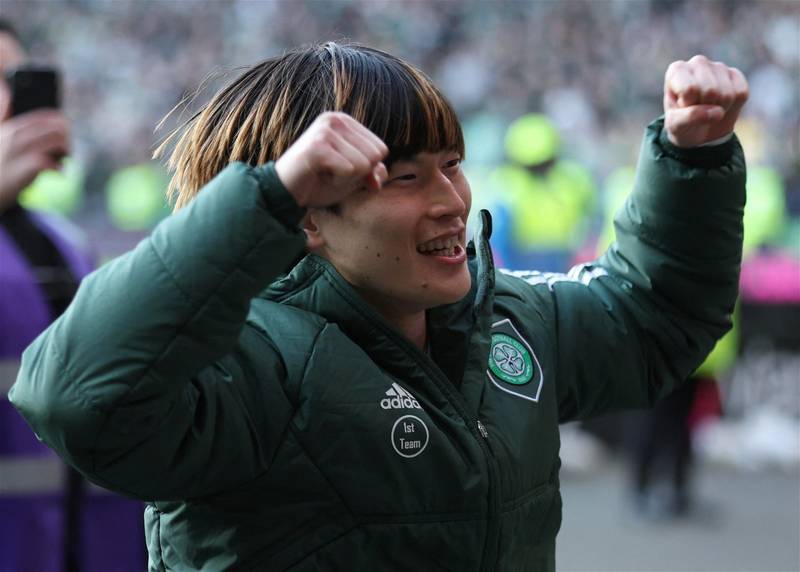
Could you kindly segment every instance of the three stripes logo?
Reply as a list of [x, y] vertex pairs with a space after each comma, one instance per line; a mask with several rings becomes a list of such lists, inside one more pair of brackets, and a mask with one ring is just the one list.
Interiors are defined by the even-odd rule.
[[396, 409], [421, 409], [421, 407], [415, 398], [411, 394], [396, 383], [392, 383], [392, 385], [386, 392], [386, 397], [380, 401], [381, 408], [385, 410]]

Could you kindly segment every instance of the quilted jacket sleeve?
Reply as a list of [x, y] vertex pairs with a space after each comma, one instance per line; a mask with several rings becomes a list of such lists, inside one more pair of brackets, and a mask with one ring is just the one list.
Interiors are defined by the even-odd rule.
[[8, 396], [40, 438], [92, 480], [110, 489], [148, 500], [194, 497], [238, 485], [265, 470], [276, 435], [286, 426], [290, 408], [284, 396], [251, 373], [255, 369], [265, 375], [286, 375], [279, 354], [262, 338], [264, 351], [257, 363], [241, 363], [239, 349], [258, 333], [244, 326], [251, 299], [303, 252], [305, 237], [295, 226], [303, 214], [280, 183], [271, 164], [257, 168], [233, 163], [210, 182], [190, 205], [164, 221], [132, 251], [103, 266], [84, 280], [71, 307], [24, 352], [20, 375]]
[[570, 280], [556, 283], [552, 288], [557, 328], [557, 394], [561, 421], [587, 417], [627, 407], [644, 407], [672, 390], [696, 369], [729, 327], [737, 294], [743, 232], [742, 221], [745, 198], [745, 166], [742, 150], [735, 137], [720, 146], [684, 150], [671, 145], [663, 131], [663, 119], [649, 125], [641, 151], [634, 190], [615, 219], [616, 241], [598, 261], [572, 270]]

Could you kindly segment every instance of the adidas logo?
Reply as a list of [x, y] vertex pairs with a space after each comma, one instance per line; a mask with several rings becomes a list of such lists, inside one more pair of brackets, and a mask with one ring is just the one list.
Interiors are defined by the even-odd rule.
[[386, 397], [381, 400], [380, 404], [382, 408], [386, 410], [393, 409], [414, 409], [412, 408], [421, 409], [421, 407], [415, 398], [403, 388], [396, 383], [392, 383], [392, 385], [386, 392]]

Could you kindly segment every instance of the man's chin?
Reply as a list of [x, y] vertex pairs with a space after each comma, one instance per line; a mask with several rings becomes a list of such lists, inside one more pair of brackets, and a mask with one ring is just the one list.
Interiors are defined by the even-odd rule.
[[466, 278], [462, 280], [462, 283], [437, 293], [435, 306], [439, 306], [456, 303], [461, 301], [469, 294], [471, 286], [471, 278], [469, 274], [467, 274]]

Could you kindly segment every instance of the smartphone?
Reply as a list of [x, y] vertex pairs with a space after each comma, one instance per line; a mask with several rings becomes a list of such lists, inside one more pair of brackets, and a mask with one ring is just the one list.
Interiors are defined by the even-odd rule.
[[58, 71], [54, 68], [41, 66], [22, 66], [7, 71], [5, 76], [11, 95], [11, 115], [14, 116], [40, 108], [50, 108], [57, 109], [60, 105], [60, 84]]

